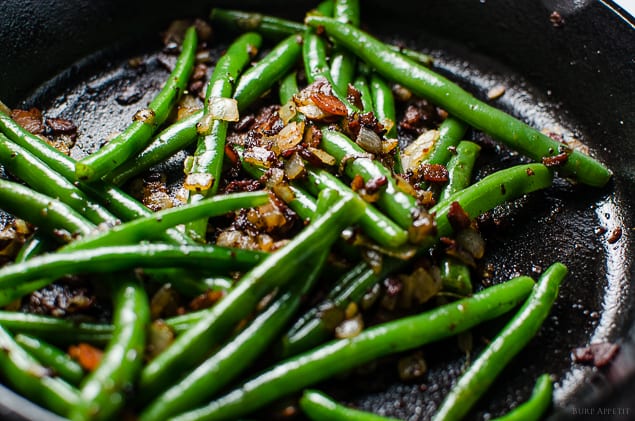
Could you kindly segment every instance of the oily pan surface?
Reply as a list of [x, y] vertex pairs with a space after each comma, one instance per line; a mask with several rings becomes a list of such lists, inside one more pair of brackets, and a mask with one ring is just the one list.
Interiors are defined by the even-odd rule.
[[[482, 97], [490, 87], [501, 83], [508, 89], [496, 104], [538, 127], [563, 126], [592, 147], [593, 152], [616, 172], [615, 179], [607, 188], [598, 190], [573, 186], [561, 180], [547, 193], [539, 193], [497, 211], [484, 224], [489, 253], [480, 266], [494, 265], [494, 283], [519, 273], [534, 274], [559, 259], [572, 269], [553, 311], [537, 338], [516, 358], [475, 411], [479, 418], [488, 413], [497, 415], [528, 396], [537, 373], [550, 372], [559, 376], [555, 397], [560, 416], [572, 415], [572, 407], [588, 406], [590, 401], [600, 398], [621, 375], [628, 373], [629, 354], [628, 331], [632, 324], [633, 292], [628, 282], [632, 277], [632, 201], [634, 146], [626, 134], [633, 124], [633, 92], [623, 88], [633, 81], [633, 68], [596, 40], [585, 44], [578, 26], [595, 24], [596, 19], [615, 19], [600, 3], [566, 15], [563, 28], [554, 28], [549, 20], [550, 8], [509, 10], [501, 3], [487, 1], [486, 5], [474, 2], [458, 10], [457, 2], [450, 2], [445, 9], [433, 1], [424, 12], [404, 13], [408, 7], [386, 9], [363, 5], [367, 12], [373, 10], [382, 20], [366, 15], [369, 28], [387, 39], [395, 38], [433, 53], [439, 70], [449, 73], [463, 85]], [[143, 31], [143, 39], [92, 55], [28, 97], [22, 104], [16, 101], [10, 105], [37, 106], [49, 112], [48, 117], [64, 117], [75, 121], [80, 127], [80, 138], [73, 153], [77, 158], [95, 147], [94, 143], [123, 128], [138, 106], [121, 106], [115, 99], [127, 85], [146, 93], [137, 104], [147, 103], [167, 74], [158, 60], [158, 31], [166, 26], [156, 25]], [[467, 361], [451, 339], [444, 344], [424, 350], [431, 371], [421, 380], [405, 384], [399, 381], [393, 359], [378, 362], [376, 366], [327, 383], [324, 387], [339, 399], [382, 413], [406, 419], [418, 419], [434, 411]], [[615, 366], [599, 371], [571, 362], [570, 351], [594, 341], [624, 341]], [[493, 147], [484, 149], [479, 178], [501, 165], [509, 166], [521, 158], [509, 155], [502, 164], [486, 159], [494, 154]], [[146, 53], [148, 65], [143, 72], [132, 71], [126, 66], [128, 59]], [[481, 338], [492, 336], [497, 325], [475, 331], [475, 354], [484, 346]], [[177, 158], [167, 168], [174, 186], [179, 181], [182, 166]], [[608, 233], [618, 226], [623, 228], [623, 236], [616, 244], [607, 244]], [[606, 28], [606, 36], [619, 41], [622, 34]], [[97, 118], [87, 116], [86, 110], [98, 110]], [[537, 35], [520, 37], [510, 30]], [[574, 48], [573, 43], [586, 50], [585, 55]], [[308, 6], [298, 6], [298, 17]], [[550, 45], [549, 49], [538, 51], [539, 45]], [[602, 89], [591, 82], [602, 80]], [[605, 77], [612, 68], [613, 79]]]

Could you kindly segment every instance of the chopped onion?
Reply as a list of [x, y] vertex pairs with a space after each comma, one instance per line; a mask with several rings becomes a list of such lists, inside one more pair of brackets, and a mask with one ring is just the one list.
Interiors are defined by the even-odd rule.
[[150, 310], [152, 319], [156, 319], [163, 316], [171, 316], [175, 314], [178, 306], [178, 297], [176, 293], [169, 284], [165, 284], [153, 295], [150, 301]]
[[152, 109], [146, 108], [147, 109], [142, 109], [136, 112], [133, 117], [133, 121], [151, 125], [153, 125], [155, 120], [155, 113]]
[[401, 159], [402, 165], [405, 171], [411, 171], [415, 172], [417, 168], [429, 155], [432, 149], [438, 140], [440, 135], [438, 130], [428, 130], [422, 134], [404, 149], [401, 155]]
[[232, 98], [216, 97], [209, 97], [208, 106], [208, 114], [210, 114], [212, 119], [233, 122], [239, 121], [239, 117], [238, 104], [236, 100]]
[[382, 149], [381, 153], [384, 154], [388, 154], [394, 150], [398, 145], [399, 144], [398, 139], [385, 139], [382, 143]]
[[148, 358], [152, 359], [161, 353], [171, 345], [175, 337], [174, 333], [168, 325], [163, 320], [156, 320], [151, 323], [149, 331], [148, 345], [146, 348]]
[[364, 126], [362, 126], [356, 139], [356, 143], [363, 149], [368, 152], [375, 154], [381, 154], [383, 150], [382, 145], [382, 141], [378, 134], [372, 130]]
[[305, 166], [304, 162], [297, 152], [294, 152], [289, 159], [285, 162], [285, 172], [289, 180], [294, 180], [302, 177], [305, 172]]
[[402, 381], [410, 381], [418, 379], [422, 377], [427, 371], [427, 364], [423, 357], [423, 354], [419, 351], [411, 355], [404, 357], [399, 360], [398, 365], [399, 376]]
[[353, 318], [345, 320], [341, 323], [335, 328], [335, 334], [336, 338], [340, 339], [351, 338], [356, 336], [360, 334], [364, 327], [364, 323], [361, 314], [358, 314]]
[[5, 104], [1, 101], [0, 102], [0, 111], [8, 115], [11, 115], [11, 109]]
[[328, 119], [331, 115], [325, 112], [314, 104], [303, 105], [298, 107], [297, 110], [305, 116], [308, 120], [323, 121]]
[[212, 129], [212, 125], [214, 120], [211, 114], [204, 114], [200, 120], [198, 122], [196, 126], [198, 136], [206, 136], [210, 134]]
[[324, 151], [324, 150], [312, 147], [308, 147], [308, 150], [315, 156], [324, 164], [329, 166], [333, 166], [337, 163], [336, 158]]
[[186, 176], [184, 183], [184, 187], [188, 190], [198, 192], [205, 191], [209, 190], [213, 185], [215, 180], [211, 174], [203, 173], [191, 173]]
[[278, 114], [285, 124], [288, 124], [297, 114], [297, 110], [295, 102], [292, 100], [281, 106], [279, 110], [278, 109]]
[[295, 199], [295, 195], [291, 189], [287, 184], [278, 184], [272, 188], [273, 192], [282, 200], [286, 203], [290, 203], [291, 202]]
[[303, 122], [292, 122], [287, 125], [274, 137], [275, 139], [277, 150], [276, 152], [281, 153], [287, 150], [291, 149], [301, 143], [303, 139], [305, 126]]
[[192, 115], [197, 112], [202, 108], [202, 104], [195, 96], [191, 95], [184, 95], [180, 101], [177, 108], [177, 122]]
[[265, 148], [261, 147], [254, 147], [244, 151], [244, 161], [251, 164], [262, 167], [267, 168], [271, 168], [271, 163], [275, 158], [275, 154], [269, 150]]
[[479, 259], [483, 257], [485, 252], [485, 242], [481, 235], [475, 230], [471, 228], [467, 228], [460, 231], [457, 235], [456, 240], [461, 246], [464, 250], [471, 254], [474, 258]]

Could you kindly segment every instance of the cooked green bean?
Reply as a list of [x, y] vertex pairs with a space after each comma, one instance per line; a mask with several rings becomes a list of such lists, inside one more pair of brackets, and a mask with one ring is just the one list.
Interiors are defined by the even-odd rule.
[[287, 104], [299, 90], [297, 80], [297, 71], [292, 71], [286, 76], [281, 80], [279, 90], [279, 96], [280, 104]]
[[87, 235], [93, 231], [94, 225], [88, 220], [69, 206], [56, 199], [39, 193], [21, 184], [0, 179], [0, 206], [3, 210], [40, 227], [61, 241], [70, 241], [73, 235]]
[[235, 89], [234, 97], [238, 102], [238, 107], [241, 112], [250, 106], [291, 70], [299, 58], [302, 50], [300, 37], [292, 35], [282, 41], [277, 45], [264, 57], [248, 70], [241, 76]]
[[552, 402], [553, 383], [549, 374], [542, 374], [537, 380], [531, 396], [529, 400], [518, 406], [503, 416], [493, 419], [493, 421], [537, 421], [541, 419]]
[[566, 276], [568, 271], [562, 263], [555, 263], [544, 271], [530, 296], [522, 307], [503, 329], [463, 374], [439, 408], [433, 419], [435, 421], [460, 419], [467, 414], [477, 400], [481, 397], [507, 364], [535, 335], [548, 315], [551, 308], [558, 295], [560, 285]]
[[58, 377], [72, 385], [76, 386], [80, 384], [85, 375], [84, 371], [80, 365], [76, 362], [65, 352], [60, 349], [48, 344], [37, 338], [22, 334], [17, 334], [14, 338], [16, 342], [44, 366], [51, 369], [54, 375]]
[[443, 285], [443, 289], [453, 292], [462, 296], [466, 296], [472, 293], [473, 288], [470, 269], [467, 265], [455, 258], [449, 256], [442, 258], [440, 264], [441, 278]]
[[465, 123], [453, 117], [447, 117], [441, 124], [438, 129], [439, 131], [439, 137], [426, 160], [427, 163], [432, 164], [437, 164], [446, 165], [452, 157], [452, 148], [457, 146], [465, 134], [467, 127]]
[[265, 261], [243, 276], [233, 289], [218, 303], [213, 308], [212, 312], [176, 339], [174, 343], [145, 367], [140, 380], [140, 390], [146, 399], [167, 388], [171, 379], [200, 362], [205, 356], [209, 346], [222, 340], [236, 323], [251, 312], [260, 298], [274, 288], [283, 286], [304, 269], [304, 263], [318, 251], [329, 248], [339, 235], [342, 229], [355, 222], [363, 212], [364, 204], [358, 197], [345, 197], [335, 205], [323, 216], [313, 221], [286, 245], [268, 257]]
[[153, 166], [166, 160], [181, 150], [183, 150], [195, 141], [197, 137], [197, 131], [196, 126], [204, 114], [202, 110], [196, 112], [189, 116], [180, 120], [169, 126], [159, 133], [141, 153], [125, 162], [106, 175], [105, 179], [115, 185], [121, 185], [136, 176], [148, 170]]
[[315, 390], [305, 390], [299, 402], [301, 408], [305, 415], [314, 421], [397, 421], [396, 419], [385, 417], [371, 413], [350, 408], [338, 403], [323, 393]]
[[[349, 84], [353, 84], [356, 68], [356, 57], [347, 51], [341, 49], [336, 46], [335, 50], [331, 56], [330, 63], [330, 73], [333, 79], [334, 84], [341, 92], [346, 92]], [[348, 23], [355, 26], [359, 26], [360, 22], [360, 7], [359, 0], [335, 0], [334, 5], [333, 18], [341, 22]]]
[[[231, 44], [225, 53], [217, 62], [207, 88], [204, 106], [204, 115], [199, 126], [199, 135], [196, 149], [191, 161], [185, 170], [186, 174], [185, 186], [189, 190], [188, 203], [195, 203], [210, 195], [216, 194], [220, 185], [220, 181], [223, 164], [225, 144], [229, 122], [213, 114], [214, 110], [210, 108], [213, 102], [232, 97], [234, 85], [243, 69], [247, 66], [261, 45], [261, 35], [251, 32], [242, 35]], [[186, 226], [186, 232], [193, 238], [205, 242], [208, 218], [205, 218], [190, 222]], [[207, 126], [203, 130], [200, 126]]]
[[144, 149], [154, 132], [166, 119], [181, 95], [185, 91], [194, 66], [197, 47], [197, 37], [195, 28], [191, 27], [187, 30], [183, 41], [181, 54], [177, 60], [175, 67], [161, 91], [149, 105], [147, 109], [141, 110], [135, 114], [134, 121], [121, 133], [96, 152], [78, 161], [75, 166], [75, 175], [78, 180], [91, 181], [98, 180], [137, 153]]
[[80, 393], [80, 403], [70, 410], [69, 416], [70, 420], [99, 420], [110, 419], [125, 403], [125, 394], [133, 385], [142, 365], [146, 341], [146, 332], [150, 319], [150, 309], [147, 295], [145, 291], [137, 281], [116, 281], [114, 286], [113, 301], [113, 318], [114, 330], [110, 341], [97, 368], [89, 374], [82, 383]]
[[78, 342], [86, 342], [97, 345], [105, 344], [110, 338], [112, 334], [113, 328], [112, 324], [90, 323], [41, 315], [18, 312], [4, 311], [0, 310], [0, 325], [13, 333], [21, 333], [37, 337], [48, 341], [54, 344], [61, 344], [63, 345]]
[[448, 183], [443, 188], [438, 201], [443, 201], [453, 194], [465, 188], [470, 184], [473, 168], [481, 148], [476, 143], [465, 141], [461, 141], [456, 148], [456, 152], [452, 157], [447, 164], [447, 168], [449, 175]]
[[489, 319], [497, 317], [510, 310], [529, 294], [534, 284], [533, 279], [526, 277], [519, 277], [508, 282], [485, 289], [472, 297], [463, 299], [420, 314], [381, 324], [364, 330], [356, 337], [333, 341], [300, 355], [277, 364], [207, 405], [174, 417], [174, 421], [198, 420], [198, 421], [236, 418], [262, 407], [276, 399], [382, 356], [410, 349], [457, 334]]
[[504, 142], [510, 147], [539, 162], [545, 159], [565, 152], [567, 159], [559, 168], [565, 175], [574, 176], [582, 183], [598, 187], [605, 185], [611, 177], [611, 172], [599, 162], [578, 150], [569, 151], [569, 148], [508, 114], [477, 99], [458, 85], [425, 67], [418, 64], [389, 49], [386, 45], [359, 29], [327, 17], [309, 16], [305, 22], [312, 27], [323, 27], [328, 35], [334, 38], [336, 42], [348, 48], [388, 79], [401, 84], [420, 97], [425, 98], [444, 108], [452, 115]]
[[91, 201], [83, 192], [67, 179], [51, 169], [35, 156], [0, 133], [0, 163], [12, 174], [40, 193], [57, 199], [71, 207], [93, 223], [98, 224], [104, 222], [114, 224], [118, 219], [105, 210], [102, 206]]
[[375, 73], [372, 73], [370, 80], [370, 88], [375, 116], [386, 129], [386, 138], [391, 139], [397, 139], [397, 124], [396, 111], [394, 97], [390, 86], [379, 76]]
[[44, 277], [54, 279], [67, 274], [90, 273], [108, 273], [114, 271], [146, 267], [155, 268], [188, 267], [215, 272], [220, 272], [249, 269], [264, 259], [266, 253], [246, 250], [211, 246], [148, 244], [149, 245], [137, 245], [102, 247], [66, 252], [61, 252], [35, 257], [25, 262], [12, 264], [0, 268], [0, 289], [9, 288]]
[[370, 88], [366, 77], [362, 75], [358, 75], [355, 79], [353, 83], [354, 87], [361, 93], [362, 113], [374, 112], [374, 105], [372, 99]]
[[67, 411], [79, 403], [79, 395], [77, 390], [60, 379], [52, 376], [49, 370], [41, 365], [23, 349], [19, 346], [0, 323], [0, 368], [3, 378], [7, 384], [27, 398], [61, 415], [66, 415]]
[[[16, 256], [15, 262], [22, 262], [42, 253], [50, 248], [52, 242], [50, 239], [40, 235], [40, 233], [36, 233], [31, 236], [22, 247]], [[17, 287], [9, 289], [0, 289], [0, 306], [7, 305], [24, 296], [49, 284], [50, 280], [40, 280], [32, 282], [25, 283]]]

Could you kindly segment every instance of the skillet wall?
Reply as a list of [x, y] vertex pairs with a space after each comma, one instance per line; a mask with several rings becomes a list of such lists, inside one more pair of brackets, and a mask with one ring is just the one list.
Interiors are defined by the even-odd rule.
[[[365, 0], [363, 8], [378, 28], [384, 21], [389, 29], [420, 37], [422, 33], [464, 44], [468, 48], [495, 59], [520, 74], [542, 91], [551, 91], [555, 101], [563, 103], [573, 119], [582, 123], [585, 135], [599, 155], [615, 172], [615, 192], [635, 192], [635, 30], [601, 2], [575, 2], [580, 9], [570, 10], [557, 5], [568, 3], [554, 0], [511, 2], [503, 0], [431, 0], [423, 2], [393, 0], [389, 2]], [[282, 10], [298, 18], [314, 2], [269, 0], [266, 7], [259, 1], [182, 2], [178, 7], [169, 1], [46, 0], [1, 0], [0, 5], [0, 50], [4, 56], [0, 64], [0, 99], [13, 107], [36, 87], [86, 55], [119, 42], [125, 43], [157, 32], [176, 15], [205, 15], [211, 4], [234, 7], [239, 3], [251, 9]], [[635, 333], [632, 298], [628, 300], [624, 314], [622, 333], [626, 342], [631, 344]], [[628, 227], [635, 227], [635, 194], [617, 198]], [[555, 28], [548, 19], [551, 10], [559, 10], [566, 21], [563, 27]], [[630, 280], [635, 278], [635, 269], [632, 254], [628, 258]], [[634, 235], [626, 236], [627, 250], [635, 250]], [[632, 345], [624, 345], [624, 353], [635, 359]], [[615, 399], [630, 399], [620, 395]]]

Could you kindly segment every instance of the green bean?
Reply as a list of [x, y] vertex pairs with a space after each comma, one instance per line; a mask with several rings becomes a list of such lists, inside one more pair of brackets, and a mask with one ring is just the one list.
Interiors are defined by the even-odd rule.
[[323, 16], [327, 16], [329, 17], [333, 16], [334, 10], [334, 2], [331, 0], [326, 0], [319, 3], [316, 8], [315, 11]]
[[30, 336], [22, 334], [17, 334], [14, 339], [17, 343], [37, 360], [45, 366], [49, 368], [53, 371], [54, 375], [58, 377], [72, 385], [76, 386], [80, 384], [85, 374], [81, 366], [76, 362], [65, 352], [58, 348], [48, 344], [40, 339]]
[[366, 79], [363, 75], [358, 75], [355, 79], [353, 83], [354, 87], [361, 93], [362, 113], [374, 112], [374, 106], [372, 101], [371, 92], [368, 83]]
[[542, 374], [537, 380], [530, 399], [524, 403], [516, 407], [506, 414], [493, 420], [494, 421], [536, 421], [540, 420], [550, 406], [552, 400], [553, 386], [552, 380], [548, 374]]
[[386, 355], [410, 349], [457, 334], [487, 320], [498, 316], [510, 310], [529, 293], [534, 284], [533, 279], [526, 277], [519, 277], [508, 282], [485, 289], [472, 297], [460, 300], [417, 315], [374, 326], [363, 331], [356, 337], [333, 341], [293, 358], [283, 361], [249, 380], [223, 396], [205, 406], [192, 410], [174, 418], [174, 421], [227, 419], [239, 417], [265, 405], [274, 400], [352, 368]]
[[0, 368], [3, 378], [8, 385], [27, 398], [61, 415], [66, 415], [67, 409], [79, 403], [79, 396], [77, 390], [58, 378], [51, 376], [49, 370], [41, 365], [15, 342], [9, 333], [0, 324]]
[[447, 168], [449, 175], [448, 183], [444, 186], [438, 200], [443, 201], [453, 194], [467, 187], [470, 183], [473, 168], [481, 148], [475, 143], [467, 141], [462, 141], [457, 145], [455, 155], [451, 158], [447, 164]]
[[508, 146], [537, 161], [563, 153], [567, 154], [566, 162], [559, 167], [563, 175], [576, 177], [579, 182], [598, 187], [605, 185], [611, 177], [611, 172], [599, 162], [587, 155], [577, 150], [570, 151], [566, 146], [504, 112], [479, 100], [448, 79], [392, 51], [378, 40], [357, 28], [325, 17], [309, 16], [305, 22], [311, 27], [321, 26], [337, 42], [348, 48], [373, 67], [386, 78], [401, 84], [417, 95], [427, 99], [447, 110], [450, 114], [503, 142]]
[[[278, 40], [291, 35], [304, 33], [307, 28], [303, 24], [277, 17], [251, 12], [216, 8], [211, 11], [210, 16], [212, 23], [217, 24], [229, 30], [241, 32], [254, 31], [258, 32], [268, 39]], [[427, 66], [431, 66], [434, 60], [431, 56], [414, 50], [395, 45], [388, 45], [388, 48], [395, 52], [403, 55], [419, 63]], [[319, 15], [331, 17], [333, 12], [325, 9], [322, 11], [318, 10]]]
[[12, 174], [40, 193], [58, 199], [80, 213], [87, 219], [96, 224], [104, 222], [114, 224], [118, 219], [97, 204], [93, 202], [79, 189], [68, 180], [52, 170], [35, 156], [0, 133], [0, 163]]
[[149, 105], [147, 109], [141, 110], [135, 115], [133, 123], [117, 136], [96, 152], [78, 161], [75, 166], [75, 175], [78, 180], [93, 181], [101, 178], [114, 168], [122, 164], [131, 157], [144, 149], [154, 132], [166, 119], [181, 95], [185, 90], [194, 66], [197, 47], [197, 37], [195, 28], [191, 27], [186, 32], [182, 47], [182, 51], [169, 78], [162, 90]]
[[211, 246], [148, 244], [149, 245], [137, 245], [102, 247], [66, 252], [61, 252], [35, 257], [23, 263], [17, 263], [5, 266], [0, 269], [0, 289], [17, 287], [24, 282], [28, 282], [45, 277], [54, 279], [67, 274], [90, 273], [105, 273], [142, 267], [159, 268], [184, 267], [211, 270], [215, 272], [242, 270], [252, 267], [264, 259], [265, 253], [252, 251]]
[[558, 295], [559, 287], [569, 271], [562, 263], [553, 263], [541, 276], [530, 296], [522, 307], [517, 313], [472, 364], [462, 376], [441, 405], [434, 417], [434, 421], [449, 420], [457, 420], [463, 417], [491, 384], [507, 364], [535, 335], [548, 315], [551, 308]]
[[464, 296], [470, 295], [473, 289], [470, 270], [469, 266], [454, 258], [449, 256], [441, 259], [440, 266], [443, 289]]
[[97, 345], [104, 345], [110, 338], [114, 327], [110, 324], [89, 323], [54, 317], [18, 312], [4, 311], [0, 310], [0, 325], [13, 333], [21, 333], [40, 338], [56, 344], [66, 344], [78, 342], [86, 342]]
[[[199, 132], [197, 147], [190, 164], [186, 170], [186, 176], [185, 185], [189, 192], [188, 203], [195, 203], [210, 195], [216, 194], [219, 188], [223, 163], [225, 143], [229, 122], [213, 115], [209, 104], [219, 98], [232, 98], [234, 84], [242, 71], [256, 53], [261, 44], [261, 36], [252, 32], [248, 32], [237, 39], [229, 46], [226, 52], [217, 62], [207, 88], [204, 109], [204, 118], [200, 124], [210, 126]], [[204, 242], [207, 229], [207, 217], [196, 221], [189, 222], [186, 226], [187, 233], [193, 238]], [[211, 123], [207, 120], [211, 118]]]
[[97, 420], [110, 419], [123, 405], [125, 401], [124, 393], [131, 388], [142, 366], [146, 341], [146, 330], [150, 320], [150, 309], [147, 295], [138, 282], [125, 280], [115, 283], [113, 297], [113, 304], [114, 310], [113, 319], [114, 329], [112, 337], [97, 368], [86, 377], [82, 384], [80, 394], [80, 404], [73, 407], [68, 417], [73, 420]]
[[218, 303], [213, 308], [211, 313], [176, 339], [174, 343], [145, 367], [140, 380], [140, 388], [145, 399], [166, 388], [172, 378], [202, 360], [211, 344], [219, 342], [237, 322], [249, 314], [261, 297], [274, 288], [283, 286], [301, 271], [306, 261], [319, 250], [328, 249], [339, 235], [340, 231], [358, 219], [364, 208], [364, 204], [357, 196], [345, 197], [334, 206], [323, 216], [313, 221], [285, 246], [268, 257], [265, 261], [243, 276], [236, 286]]
[[552, 172], [542, 164], [525, 164], [498, 171], [473, 184], [469, 187], [453, 194], [432, 208], [430, 212], [436, 214], [437, 233], [451, 232], [450, 224], [447, 217], [449, 209], [453, 202], [458, 202], [466, 213], [473, 219], [500, 204], [531, 192], [549, 187], [552, 182]]
[[276, 82], [287, 74], [293, 67], [301, 54], [302, 48], [300, 44], [301, 40], [298, 36], [292, 35], [282, 41], [277, 45], [264, 57], [255, 65], [245, 72], [240, 78], [234, 92], [234, 97], [238, 102], [238, 107], [241, 112], [248, 108], [251, 105], [273, 86]]
[[155, 239], [168, 228], [205, 217], [220, 216], [244, 208], [251, 208], [263, 205], [270, 201], [267, 192], [245, 192], [243, 193], [233, 193], [202, 200], [197, 203], [161, 210], [147, 217], [141, 218], [113, 227], [107, 231], [94, 233], [64, 247], [64, 251], [85, 249], [93, 247], [115, 246], [119, 245], [134, 244], [146, 240]]
[[[455, 201], [467, 212], [468, 216], [472, 219], [502, 203], [551, 185], [552, 176], [549, 170], [541, 164], [529, 164], [510, 168], [493, 174], [440, 202], [430, 209], [430, 213], [435, 215], [437, 222], [437, 235], [421, 244], [420, 251], [425, 251], [434, 246], [440, 237], [452, 235], [452, 228], [448, 221], [447, 216], [451, 206]], [[284, 355], [292, 355], [324, 341], [332, 332], [318, 316], [322, 307], [337, 306], [344, 309], [351, 301], [358, 301], [368, 289], [405, 263], [392, 259], [385, 259], [382, 271], [378, 273], [364, 261], [356, 266], [338, 282], [328, 300], [317, 305], [302, 316], [292, 327], [283, 339], [282, 349]]]
[[427, 164], [435, 164], [446, 165], [452, 157], [452, 148], [457, 146], [465, 134], [467, 127], [463, 122], [452, 117], [447, 117], [439, 127], [439, 139], [438, 139], [426, 160]]
[[[408, 239], [408, 233], [379, 211], [373, 205], [368, 205], [363, 215], [358, 222], [364, 233], [381, 245], [390, 248], [395, 248], [404, 245]], [[340, 191], [345, 191], [353, 195], [353, 191], [336, 177], [329, 173], [323, 170], [319, 170], [307, 169], [307, 179], [304, 185], [311, 194], [316, 195], [325, 189], [334, 189]]]
[[289, 73], [281, 80], [279, 90], [279, 96], [280, 104], [286, 104], [292, 100], [294, 95], [299, 91], [297, 80], [297, 71], [293, 71]]
[[288, 20], [272, 16], [235, 10], [230, 10], [218, 8], [213, 8], [210, 14], [210, 19], [213, 24], [218, 24], [230, 30], [243, 32], [252, 31], [256, 31], [271, 39], [280, 39], [292, 35], [303, 33], [307, 29], [303, 24]]
[[[341, 92], [346, 92], [349, 84], [353, 83], [356, 69], [356, 57], [345, 50], [341, 49], [336, 46], [331, 57], [330, 73], [333, 79], [334, 84]], [[350, 24], [358, 27], [360, 23], [360, 9], [359, 0], [335, 0], [334, 5], [333, 18], [341, 22]]]
[[21, 184], [0, 179], [0, 207], [7, 212], [34, 224], [49, 233], [59, 240], [68, 241], [75, 235], [88, 235], [94, 228], [93, 224], [70, 207], [58, 200], [39, 193]]
[[[144, 409], [140, 416], [140, 421], [163, 420], [202, 403], [227, 384], [248, 367], [254, 360], [277, 335], [299, 307], [301, 299], [311, 288], [319, 276], [328, 255], [328, 250], [319, 252], [316, 259], [308, 263], [308, 276], [295, 282], [285, 291], [280, 291], [277, 298], [242, 331], [176, 384], [154, 399], [152, 403]], [[338, 200], [340, 195], [332, 190], [327, 190], [319, 200], [315, 218], [324, 214], [333, 203], [333, 199]]]
[[[30, 152], [41, 160], [53, 170], [69, 180], [74, 180], [75, 160], [65, 155], [42, 140], [24, 129], [3, 112], [0, 110], [0, 130], [11, 140]], [[123, 220], [131, 220], [143, 216], [148, 216], [153, 212], [119, 189], [100, 180], [88, 184], [81, 182], [77, 183], [78, 187], [91, 196], [99, 199], [104, 207]], [[176, 230], [170, 230], [166, 235], [166, 239], [175, 243], [183, 244], [192, 243], [190, 238]]]
[[386, 129], [386, 138], [391, 139], [397, 139], [397, 126], [396, 111], [394, 97], [390, 86], [380, 77], [376, 73], [372, 73], [370, 81], [370, 87], [374, 108], [375, 116]]
[[315, 390], [305, 390], [299, 402], [301, 408], [305, 415], [314, 421], [398, 421], [393, 418], [389, 418], [374, 414], [350, 408], [338, 403], [323, 393]]
[[172, 124], [159, 133], [140, 154], [128, 160], [105, 176], [105, 180], [115, 185], [121, 185], [136, 176], [148, 170], [153, 166], [162, 162], [187, 147], [195, 141], [197, 137], [197, 131], [196, 126], [204, 114], [202, 110]]
[[333, 130], [325, 129], [322, 133], [321, 147], [336, 159], [340, 166], [344, 160], [344, 172], [352, 179], [359, 174], [365, 182], [385, 177], [387, 181], [385, 188], [381, 191], [377, 204], [383, 210], [400, 226], [405, 229], [411, 229], [415, 220], [420, 213], [415, 198], [405, 193], [398, 188], [395, 180], [390, 171], [380, 163], [370, 158], [364, 150], [344, 135]]

